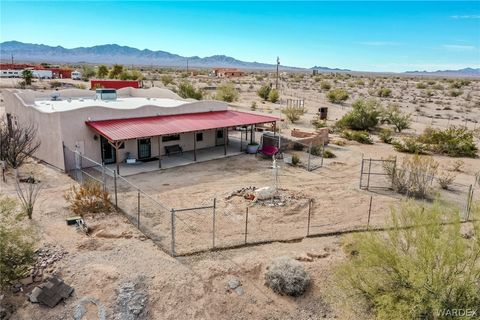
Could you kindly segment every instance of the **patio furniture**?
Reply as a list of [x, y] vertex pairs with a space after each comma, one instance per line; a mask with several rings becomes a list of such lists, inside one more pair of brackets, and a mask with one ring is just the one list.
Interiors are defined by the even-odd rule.
[[181, 146], [179, 145], [172, 145], [170, 146], [165, 146], [165, 151], [167, 156], [172, 154], [181, 153], [179, 154], [183, 155], [183, 150]]
[[269, 145], [263, 146], [263, 144], [261, 148], [257, 150], [257, 153], [260, 153], [268, 157], [270, 157], [277, 154], [279, 150], [278, 148], [272, 145]]

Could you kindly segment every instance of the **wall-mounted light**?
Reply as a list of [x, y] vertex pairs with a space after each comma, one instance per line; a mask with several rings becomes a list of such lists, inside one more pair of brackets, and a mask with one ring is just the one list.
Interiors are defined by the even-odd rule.
[[96, 135], [95, 134], [93, 138], [96, 142], [98, 140], [98, 136]]

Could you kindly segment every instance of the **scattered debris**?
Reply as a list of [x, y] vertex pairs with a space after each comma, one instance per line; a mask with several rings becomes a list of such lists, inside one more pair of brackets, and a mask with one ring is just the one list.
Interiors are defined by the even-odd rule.
[[237, 277], [233, 277], [229, 279], [227, 285], [228, 287], [227, 292], [235, 291], [238, 295], [242, 295], [244, 294], [244, 290], [240, 281]]
[[74, 289], [68, 285], [64, 283], [62, 279], [54, 276], [54, 277], [49, 278], [47, 282], [35, 288], [34, 289], [29, 296], [29, 300], [32, 302], [39, 303], [47, 306], [51, 308], [55, 307], [59, 302], [69, 297], [73, 293]]
[[[236, 196], [245, 197], [249, 194], [253, 194], [251, 193], [256, 190], [256, 187], [252, 186], [247, 187], [243, 188], [242, 188], [232, 192], [224, 198], [226, 199], [224, 200], [229, 200], [234, 197]], [[249, 199], [252, 200], [254, 199]]]
[[121, 284], [119, 289], [116, 301], [117, 305], [117, 311], [114, 317], [115, 320], [134, 320], [139, 319], [143, 316], [143, 312], [146, 305], [147, 299], [146, 293], [140, 290], [136, 284], [132, 282], [126, 282]]
[[33, 184], [40, 183], [40, 180], [34, 178], [34, 176], [30, 176], [26, 178], [21, 178], [20, 177], [19, 182], [24, 183], [28, 183]]
[[15, 287], [14, 285], [14, 292], [18, 292], [22, 290], [22, 286], [27, 286], [35, 282], [40, 282], [44, 279], [44, 275], [49, 273], [50, 274], [54, 273], [54, 269], [53, 267], [54, 263], [60, 260], [68, 253], [62, 248], [58, 246], [52, 245], [54, 246], [48, 246], [38, 249], [34, 254], [35, 264], [30, 268], [27, 276], [20, 280], [20, 283]]
[[74, 320], [82, 320], [86, 314], [87, 310], [85, 306], [88, 304], [94, 304], [97, 308], [97, 312], [98, 320], [105, 320], [106, 318], [106, 312], [105, 307], [101, 302], [101, 301], [95, 298], [85, 297], [81, 299], [79, 303], [75, 308], [74, 313], [74, 317], [73, 315]]

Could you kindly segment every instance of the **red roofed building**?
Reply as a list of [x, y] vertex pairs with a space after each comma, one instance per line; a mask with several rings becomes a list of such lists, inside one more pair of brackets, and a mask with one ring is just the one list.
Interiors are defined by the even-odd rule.
[[214, 68], [213, 71], [214, 76], [219, 77], [239, 77], [244, 75], [244, 72], [236, 68]]

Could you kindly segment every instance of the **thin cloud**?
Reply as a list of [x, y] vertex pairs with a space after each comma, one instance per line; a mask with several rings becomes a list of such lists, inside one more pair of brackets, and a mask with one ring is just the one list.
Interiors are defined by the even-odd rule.
[[447, 49], [459, 51], [471, 51], [476, 50], [476, 47], [471, 45], [462, 45], [450, 44], [446, 44], [442, 46]]
[[397, 46], [402, 45], [402, 44], [398, 42], [386, 41], [366, 41], [364, 42], [358, 42], [358, 44], [369, 46]]
[[480, 15], [455, 15], [451, 16], [451, 18], [456, 19], [480, 19]]

